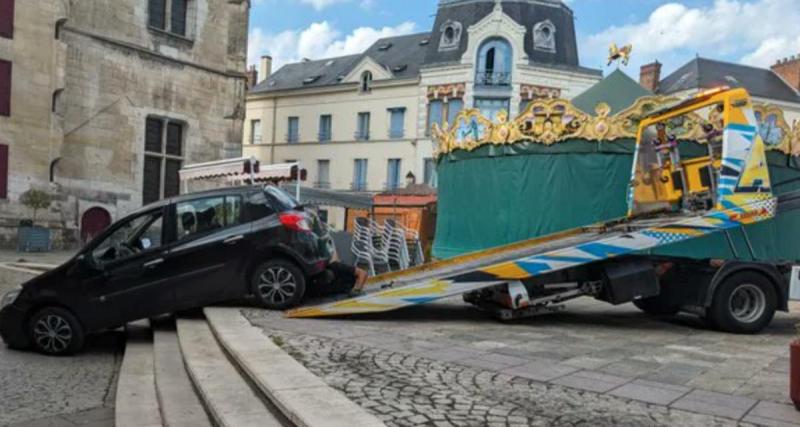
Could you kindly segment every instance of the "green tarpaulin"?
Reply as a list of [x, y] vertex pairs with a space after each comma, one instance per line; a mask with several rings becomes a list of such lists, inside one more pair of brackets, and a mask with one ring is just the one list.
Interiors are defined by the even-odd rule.
[[[630, 140], [597, 144], [576, 139], [547, 147], [533, 142], [502, 146], [486, 146], [472, 152], [459, 151], [442, 157], [438, 166], [438, 210], [436, 234], [433, 251], [436, 258], [446, 258], [624, 216], [626, 212], [626, 194], [631, 171], [634, 142]], [[786, 213], [774, 220], [748, 226], [747, 231], [757, 259], [800, 260], [800, 239], [787, 236], [788, 231], [800, 230], [800, 212]], [[724, 233], [661, 248], [657, 253], [698, 258], [733, 258], [734, 254]], [[774, 191], [778, 194], [800, 189], [800, 167], [794, 159], [787, 165], [787, 156], [771, 151], [768, 155]], [[737, 258], [753, 258], [741, 232], [735, 230], [731, 235]], [[682, 155], [691, 156], [702, 154], [704, 149], [697, 144], [687, 143], [681, 146]]]

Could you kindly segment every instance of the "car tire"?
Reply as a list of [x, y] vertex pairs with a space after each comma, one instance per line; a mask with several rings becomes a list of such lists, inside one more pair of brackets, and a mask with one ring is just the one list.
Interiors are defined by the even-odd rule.
[[636, 300], [633, 301], [633, 304], [642, 311], [648, 314], [656, 316], [669, 316], [677, 314], [680, 310], [680, 306], [668, 303], [667, 299], [660, 295], [653, 297]]
[[306, 287], [306, 279], [301, 269], [291, 262], [283, 259], [273, 259], [260, 264], [255, 270], [251, 280], [252, 291], [260, 305], [271, 310], [283, 310], [297, 306], [304, 296]]
[[75, 316], [67, 310], [59, 307], [47, 307], [37, 311], [30, 319], [27, 324], [28, 334], [33, 347], [39, 352], [47, 355], [60, 356], [75, 354], [83, 348], [85, 337], [83, 328]]
[[708, 310], [708, 316], [712, 323], [719, 329], [726, 332], [746, 334], [753, 334], [761, 331], [772, 321], [777, 307], [777, 296], [773, 284], [764, 276], [756, 272], [744, 271], [732, 275], [722, 281], [715, 291], [711, 306]]

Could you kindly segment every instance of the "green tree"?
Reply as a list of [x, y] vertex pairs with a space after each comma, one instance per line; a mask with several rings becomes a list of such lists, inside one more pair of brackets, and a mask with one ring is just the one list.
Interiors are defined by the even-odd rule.
[[33, 214], [32, 219], [35, 222], [37, 218], [37, 212], [42, 209], [48, 209], [52, 202], [52, 197], [46, 192], [41, 190], [31, 189], [21, 195], [20, 202], [25, 206], [32, 210]]

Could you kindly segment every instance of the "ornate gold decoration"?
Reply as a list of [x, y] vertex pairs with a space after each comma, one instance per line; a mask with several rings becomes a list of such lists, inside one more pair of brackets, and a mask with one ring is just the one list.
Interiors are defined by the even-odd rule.
[[427, 96], [429, 100], [449, 98], [456, 99], [463, 98], [466, 86], [464, 83], [452, 83], [454, 84], [449, 84], [434, 86], [429, 86], [427, 89]]
[[520, 92], [522, 100], [531, 100], [541, 98], [561, 98], [561, 89], [552, 87], [538, 85], [522, 84], [520, 87]]
[[631, 44], [626, 45], [619, 49], [616, 43], [612, 43], [609, 48], [608, 65], [610, 65], [616, 61], [621, 61], [622, 65], [626, 66], [628, 65], [633, 47]]
[[[605, 103], [597, 104], [593, 115], [583, 112], [566, 100], [560, 99], [538, 99], [529, 103], [525, 110], [511, 121], [507, 112], [501, 111], [493, 121], [483, 117], [478, 109], [468, 109], [459, 113], [452, 124], [446, 123], [441, 127], [434, 123], [431, 133], [433, 140], [437, 142], [437, 156], [459, 150], [471, 151], [485, 145], [506, 145], [526, 141], [549, 145], [571, 139], [584, 140], [588, 142], [611, 141], [622, 138], [636, 139], [639, 120], [654, 110], [675, 102], [679, 98], [660, 96], [646, 96], [638, 99], [627, 109], [612, 115], [610, 106]], [[754, 111], [761, 120], [759, 130], [769, 149], [800, 157], [800, 119], [789, 126], [781, 109], [773, 105], [755, 104]], [[704, 124], [710, 123], [719, 128], [720, 120], [718, 111], [711, 109], [705, 118], [695, 113], [684, 116], [681, 120], [669, 124], [669, 131], [681, 139], [705, 142], [706, 133], [703, 129]]]

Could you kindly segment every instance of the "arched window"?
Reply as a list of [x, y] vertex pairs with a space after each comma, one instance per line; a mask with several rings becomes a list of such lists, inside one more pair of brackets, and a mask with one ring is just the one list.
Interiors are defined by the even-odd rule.
[[452, 50], [457, 49], [460, 45], [462, 30], [462, 24], [459, 22], [449, 20], [440, 27], [441, 37], [439, 47], [440, 51]]
[[500, 38], [493, 38], [484, 42], [480, 47], [478, 51], [478, 59], [476, 80], [476, 84], [484, 86], [509, 86], [511, 82], [512, 60], [513, 55], [510, 43], [504, 39]]
[[372, 73], [369, 71], [364, 71], [361, 76], [361, 80], [360, 91], [363, 92], [369, 92], [371, 89], [373, 77]]

